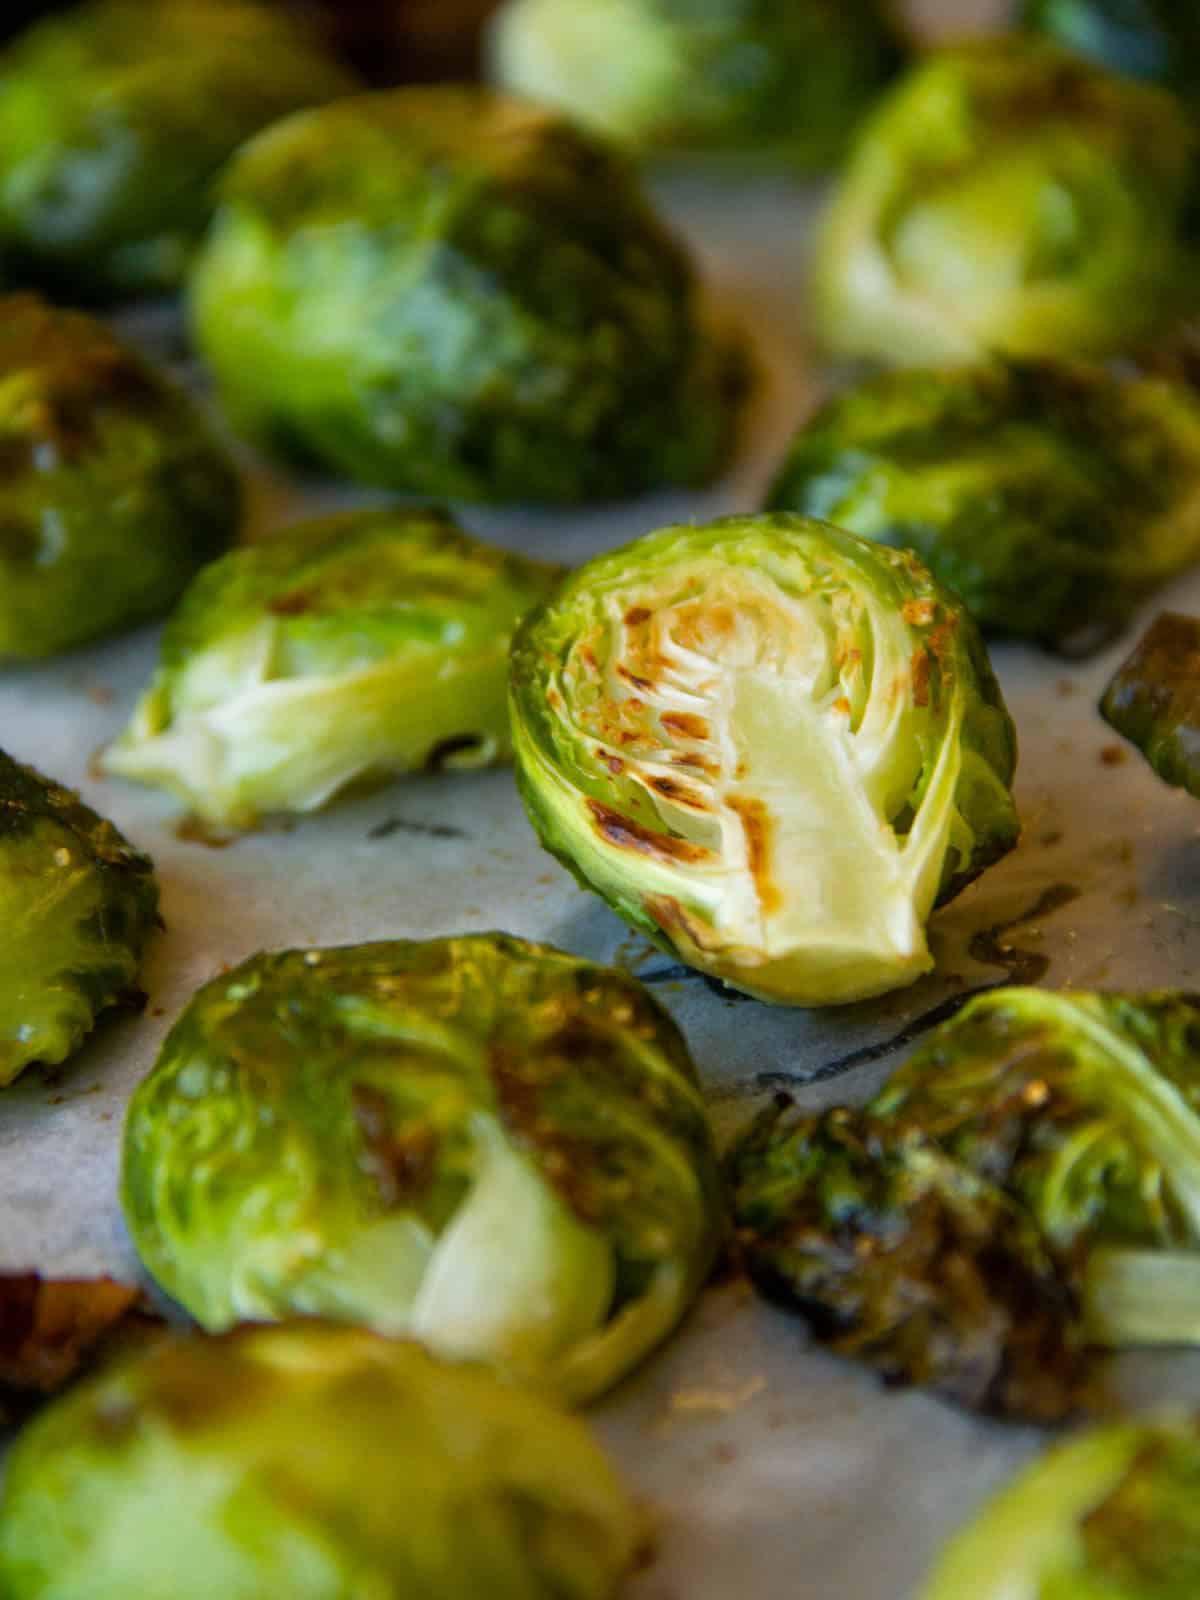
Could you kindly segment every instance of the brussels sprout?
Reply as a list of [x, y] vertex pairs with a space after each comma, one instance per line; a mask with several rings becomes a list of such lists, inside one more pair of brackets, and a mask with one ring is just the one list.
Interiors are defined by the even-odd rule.
[[40, 1415], [16, 1443], [0, 1507], [0, 1584], [9, 1600], [311, 1600], [609, 1600], [635, 1557], [640, 1531], [636, 1509], [605, 1457], [579, 1422], [481, 1371], [442, 1365], [413, 1345], [317, 1322], [239, 1331], [218, 1339], [174, 1338], [80, 1386]]
[[1081, 1399], [1083, 1347], [1200, 1343], [1200, 997], [1169, 993], [1135, 996], [1057, 993], [1013, 987], [977, 997], [920, 1048], [865, 1111], [806, 1116], [781, 1104], [761, 1117], [732, 1156], [735, 1214], [750, 1272], [767, 1292], [796, 1306], [833, 1347], [869, 1361], [895, 1381], [926, 1383], [968, 1404], [1013, 1415], [1044, 1417], [1069, 1410]]
[[211, 213], [211, 181], [235, 149], [251, 134], [293, 109], [349, 92], [354, 81], [321, 56], [296, 23], [247, 0], [92, 0], [28, 29], [0, 58], [0, 245], [18, 281], [34, 281], [81, 299], [102, 300], [168, 291], [178, 286]]
[[509, 89], [560, 107], [588, 125], [636, 149], [735, 149], [776, 154], [807, 167], [827, 166], [840, 155], [858, 118], [902, 60], [899, 39], [875, 0], [725, 0], [508, 0], [492, 26], [492, 74]]
[[482, 1359], [572, 1400], [590, 1398], [622, 1377], [673, 1329], [708, 1274], [721, 1232], [720, 1179], [701, 1094], [682, 1037], [641, 986], [622, 973], [499, 934], [260, 955], [204, 987], [186, 1009], [131, 1104], [125, 1132], [123, 1199], [131, 1235], [147, 1268], [206, 1328], [313, 1313], [421, 1338], [443, 1354]]
[[783, 515], [668, 528], [591, 562], [527, 619], [514, 640], [511, 674], [514, 749], [522, 795], [543, 844], [634, 927], [687, 963], [761, 999], [817, 1006], [858, 999], [909, 984], [933, 966], [924, 928], [931, 911], [1013, 846], [1019, 829], [1010, 790], [1015, 758], [1015, 735], [973, 621], [913, 556], [806, 518]]
[[1200, 620], [1166, 612], [1158, 617], [1109, 685], [1099, 707], [1106, 721], [1141, 751], [1160, 778], [1200, 799]]
[[944, 1550], [923, 1600], [1189, 1600], [1200, 1591], [1200, 1528], [1196, 1519], [1200, 1485], [1200, 1439], [1196, 1419], [1180, 1415], [1114, 1424], [1088, 1431], [1049, 1452], [1018, 1477]]
[[199, 567], [227, 547], [236, 531], [240, 495], [236, 476], [190, 399], [92, 318], [48, 307], [31, 296], [15, 295], [0, 298], [0, 657], [44, 657], [165, 611]]
[[124, 733], [101, 757], [106, 771], [168, 788], [206, 820], [225, 826], [251, 826], [263, 813], [313, 811], [355, 780], [441, 764], [472, 769], [510, 755], [504, 669], [510, 638], [522, 614], [557, 585], [562, 569], [498, 550], [466, 536], [440, 511], [393, 509], [338, 514], [305, 522], [213, 563], [193, 584], [164, 633], [161, 664]]
[[143, 951], [156, 924], [158, 893], [151, 862], [73, 794], [0, 752], [0, 917], [4, 930], [4, 966], [0, 984], [0, 1086], [8, 1084], [31, 1062], [60, 1063], [77, 1048], [101, 1010], [137, 996], [135, 981]]
[[1190, 0], [1089, 0], [1024, 0], [1021, 17], [1024, 26], [1053, 35], [1060, 43], [1117, 71], [1163, 84], [1189, 97], [1200, 96], [1200, 15]]
[[1040, 41], [1017, 38], [981, 42], [934, 54], [893, 91], [864, 127], [823, 225], [815, 270], [815, 313], [825, 343], [842, 353], [899, 365], [972, 361], [996, 352], [1033, 356], [1102, 356], [1132, 347], [1172, 321], [1188, 298], [1193, 269], [1186, 239], [1199, 133], [1184, 108], [1166, 91], [1115, 76]]
[[444, 87], [373, 93], [292, 117], [249, 143], [224, 177], [219, 215], [193, 280], [194, 329], [237, 421], [273, 444], [367, 481], [433, 495], [475, 500], [570, 501], [632, 493], [665, 481], [693, 483], [716, 470], [730, 441], [729, 361], [701, 329], [689, 260], [654, 215], [622, 160], [556, 115], [482, 91]]
[[960, 594], [980, 624], [1070, 650], [1096, 644], [1126, 623], [1144, 594], [1200, 558], [1200, 403], [1186, 387], [1156, 380], [1121, 382], [1100, 368], [1048, 363], [1001, 363], [970, 369], [883, 373], [834, 399], [801, 431], [769, 497], [769, 506], [820, 517], [882, 542], [914, 549], [940, 581]]

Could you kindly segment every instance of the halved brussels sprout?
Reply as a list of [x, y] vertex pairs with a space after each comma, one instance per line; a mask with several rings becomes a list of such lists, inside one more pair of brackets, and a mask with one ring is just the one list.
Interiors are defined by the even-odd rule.
[[837, 1004], [902, 987], [932, 968], [924, 927], [932, 910], [1014, 845], [1019, 828], [1010, 791], [1016, 739], [976, 628], [959, 601], [940, 589], [916, 557], [807, 518], [779, 515], [665, 529], [586, 565], [526, 621], [514, 641], [511, 674], [514, 749], [521, 792], [544, 845], [631, 924], [686, 962], [764, 1000], [807, 1005]]
[[914, 549], [941, 582], [961, 595], [979, 624], [1072, 651], [1098, 644], [1126, 623], [1144, 595], [1200, 558], [1200, 402], [1187, 387], [1159, 380], [1121, 381], [1101, 368], [1059, 363], [1009, 362], [968, 369], [923, 369], [881, 374], [834, 398], [802, 429], [770, 493], [769, 507], [820, 517], [885, 543]]
[[201, 565], [227, 548], [236, 534], [240, 505], [239, 481], [198, 409], [183, 392], [93, 318], [49, 307], [30, 295], [0, 296], [0, 618], [0, 657], [43, 657], [156, 615], [166, 609]]
[[186, 1009], [131, 1104], [125, 1131], [123, 1199], [132, 1238], [154, 1278], [209, 1329], [303, 1313], [365, 1323], [385, 1333], [410, 1333], [444, 1354], [480, 1359], [574, 1401], [590, 1398], [617, 1381], [672, 1331], [704, 1281], [719, 1243], [723, 1214], [717, 1162], [695, 1074], [682, 1037], [644, 989], [624, 974], [501, 934], [259, 955], [204, 987]]
[[973, 361], [997, 352], [1035, 356], [1102, 356], [1130, 348], [1174, 320], [1190, 294], [1194, 267], [1185, 241], [1199, 135], [1185, 108], [1164, 90], [1118, 77], [1034, 38], [981, 41], [932, 55], [895, 89], [864, 127], [823, 225], [815, 271], [815, 312], [821, 337], [834, 351], [900, 365]]
[[825, 167], [838, 158], [862, 112], [901, 63], [900, 39], [875, 0], [669, 0], [508, 0], [493, 24], [491, 40], [492, 75], [507, 89], [553, 105], [635, 150], [735, 150], [779, 156], [806, 167]]
[[1106, 721], [1140, 750], [1159, 777], [1170, 785], [1183, 788], [1200, 800], [1200, 620], [1166, 612], [1158, 617], [1110, 683], [1099, 707]]
[[205, 820], [224, 826], [250, 826], [264, 813], [313, 811], [353, 781], [448, 763], [459, 769], [483, 766], [509, 756], [504, 667], [512, 634], [524, 613], [556, 587], [562, 569], [496, 549], [469, 537], [441, 512], [400, 508], [343, 513], [305, 522], [230, 554], [198, 576], [164, 633], [161, 664], [125, 731], [101, 758], [107, 772], [168, 788]]
[[32, 1062], [62, 1063], [79, 1045], [103, 1009], [137, 997], [136, 978], [142, 955], [157, 921], [158, 891], [151, 862], [75, 795], [0, 751], [0, 923], [4, 931], [4, 962], [0, 977], [0, 1087], [9, 1083]]
[[0, 1583], [8, 1600], [344, 1600], [610, 1600], [635, 1558], [641, 1530], [636, 1509], [606, 1458], [580, 1422], [484, 1372], [439, 1364], [415, 1346], [358, 1330], [304, 1322], [281, 1328], [240, 1330], [220, 1338], [170, 1338], [75, 1389], [32, 1423], [14, 1447], [0, 1504]]
[[0, 57], [0, 245], [15, 281], [40, 283], [82, 299], [101, 300], [165, 292], [178, 286], [211, 213], [210, 182], [244, 139], [290, 110], [350, 92], [355, 82], [320, 54], [297, 21], [247, 0], [92, 0], [32, 27]]
[[475, 500], [572, 501], [633, 493], [663, 482], [693, 483], [714, 473], [730, 445], [730, 361], [701, 328], [689, 259], [656, 217], [623, 160], [557, 115], [480, 90], [441, 87], [370, 94], [289, 118], [248, 144], [226, 172], [217, 220], [193, 280], [194, 329], [237, 421], [269, 442], [367, 481], [438, 496]]
[[1190, 98], [1200, 94], [1200, 14], [1190, 0], [1024, 0], [1021, 12], [1022, 25], [1054, 36], [1061, 44], [1116, 71], [1163, 84]]
[[1004, 1490], [945, 1548], [922, 1600], [1186, 1600], [1200, 1592], [1200, 1435], [1195, 1417], [1169, 1415], [1114, 1424], [1090, 1430], [1046, 1453]]
[[1045, 1418], [1075, 1409], [1086, 1391], [1085, 1348], [1200, 1342], [1200, 997], [1170, 992], [1136, 996], [1066, 993], [1012, 987], [976, 998], [922, 1045], [866, 1109], [809, 1116], [782, 1104], [762, 1116], [731, 1158], [735, 1214], [749, 1270], [766, 1292], [793, 1305], [834, 1348], [869, 1362], [895, 1381], [925, 1383], [968, 1405], [1008, 1415]]

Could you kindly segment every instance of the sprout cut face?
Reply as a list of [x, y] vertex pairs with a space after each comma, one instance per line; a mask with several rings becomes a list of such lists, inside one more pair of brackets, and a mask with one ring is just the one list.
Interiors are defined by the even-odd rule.
[[571, 1400], [589, 1399], [618, 1380], [672, 1330], [705, 1279], [719, 1242], [723, 1214], [716, 1158], [691, 1060], [676, 1029], [634, 979], [543, 947], [492, 935], [259, 956], [199, 991], [170, 1035], [154, 1070], [134, 1096], [126, 1125], [123, 1188], [126, 1217], [141, 1257], [160, 1284], [210, 1329], [298, 1314], [323, 1315], [417, 1336], [442, 1353], [482, 1360]]
[[139, 996], [135, 982], [141, 958], [157, 920], [158, 892], [151, 862], [75, 795], [0, 752], [0, 925], [4, 930], [5, 962], [0, 977], [0, 1087], [9, 1083], [32, 1062], [60, 1063], [74, 1052], [103, 1009]]
[[981, 360], [995, 353], [1036, 356], [1103, 356], [1131, 348], [1175, 320], [1190, 295], [1193, 268], [1186, 238], [1198, 134], [1185, 108], [1164, 90], [1115, 76], [1040, 41], [1017, 37], [937, 53], [915, 69], [865, 124], [824, 224], [815, 271], [816, 317], [824, 341], [838, 353], [900, 365]]
[[961, 596], [981, 625], [1076, 653], [1099, 644], [1125, 623], [1145, 594], [1192, 564], [1200, 554], [1200, 406], [1190, 388], [1161, 380], [1122, 381], [1098, 367], [1050, 362], [1013, 362], [959, 370], [923, 369], [880, 374], [833, 399], [802, 429], [770, 494], [769, 506], [817, 516], [885, 543], [915, 550], [939, 580]]
[[862, 111], [901, 62], [900, 42], [875, 0], [713, 0], [509, 0], [492, 24], [491, 49], [493, 75], [508, 90], [561, 108], [565, 113], [639, 151], [723, 150], [778, 157], [805, 167], [823, 167], [837, 159]]
[[433, 1600], [611, 1600], [634, 1559], [641, 1532], [635, 1507], [605, 1457], [579, 1422], [481, 1371], [441, 1365], [414, 1345], [310, 1321], [272, 1329], [244, 1329], [218, 1339], [166, 1339], [136, 1360], [122, 1362], [58, 1400], [29, 1427], [12, 1452], [0, 1509], [0, 1581], [9, 1600], [213, 1600], [217, 1595], [247, 1600], [385, 1600], [416, 1595]]
[[222, 826], [249, 826], [266, 813], [314, 811], [351, 783], [431, 767], [477, 768], [507, 757], [510, 749], [503, 674], [509, 643], [520, 617], [555, 588], [562, 570], [473, 541], [441, 512], [397, 509], [346, 513], [302, 523], [211, 565], [190, 588], [164, 634], [161, 665], [124, 733], [103, 755], [108, 772], [168, 788], [206, 820]]
[[514, 746], [523, 798], [544, 844], [633, 925], [692, 965], [765, 1000], [814, 1006], [858, 999], [908, 984], [932, 967], [924, 927], [931, 910], [1014, 844], [1018, 827], [1009, 789], [1016, 755], [1013, 730], [974, 625], [959, 602], [939, 588], [916, 558], [808, 519], [780, 515], [666, 529], [588, 565], [525, 622], [514, 643], [511, 670]]

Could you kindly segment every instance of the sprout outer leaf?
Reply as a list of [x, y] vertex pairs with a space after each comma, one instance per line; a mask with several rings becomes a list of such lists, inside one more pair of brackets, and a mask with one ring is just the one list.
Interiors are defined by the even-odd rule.
[[1200, 797], [1200, 620], [1165, 612], [1158, 617], [1107, 687], [1099, 709], [1107, 722], [1142, 752], [1153, 769], [1164, 782]]

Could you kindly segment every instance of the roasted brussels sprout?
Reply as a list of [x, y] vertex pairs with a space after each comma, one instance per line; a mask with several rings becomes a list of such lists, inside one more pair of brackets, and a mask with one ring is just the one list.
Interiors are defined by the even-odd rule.
[[200, 566], [227, 547], [236, 533], [240, 494], [237, 478], [191, 400], [100, 324], [81, 314], [53, 309], [29, 295], [0, 296], [0, 629], [0, 657], [43, 657], [158, 614], [169, 606]]
[[822, 227], [814, 278], [815, 314], [820, 335], [835, 352], [899, 365], [973, 361], [997, 352], [1031, 356], [1103, 356], [1133, 347], [1173, 321], [1187, 301], [1194, 272], [1188, 244], [1190, 208], [1199, 134], [1184, 107], [1164, 90], [1115, 76], [1035, 38], [983, 41], [934, 54], [894, 90], [864, 127]]
[[1160, 778], [1200, 799], [1200, 620], [1167, 612], [1159, 616], [1108, 686], [1100, 706], [1105, 720], [1141, 751]]
[[932, 967], [924, 928], [930, 912], [1014, 844], [1019, 828], [1010, 791], [1015, 758], [1015, 735], [974, 624], [958, 601], [939, 588], [915, 556], [805, 518], [783, 515], [668, 528], [588, 564], [527, 619], [514, 640], [511, 675], [514, 750], [522, 795], [544, 845], [632, 925], [688, 963], [764, 1000], [818, 1006], [862, 998], [908, 984]]
[[1166, 85], [1189, 99], [1200, 98], [1200, 14], [1189, 0], [1024, 0], [1020, 16], [1024, 26], [1045, 32], [1069, 48], [1114, 70]]
[[60, 1063], [77, 1048], [101, 1011], [137, 995], [135, 980], [143, 952], [156, 923], [158, 892], [151, 862], [76, 796], [0, 751], [0, 917], [3, 921], [5, 956], [0, 981], [0, 1086], [7, 1085], [31, 1062]]
[[1197, 1523], [1197, 1492], [1200, 1487], [1200, 1436], [1195, 1418], [1179, 1415], [1113, 1424], [1090, 1430], [1048, 1452], [996, 1498], [943, 1552], [923, 1600], [1186, 1600], [1200, 1592], [1200, 1542]]
[[572, 1400], [589, 1399], [624, 1375], [673, 1329], [703, 1282], [718, 1246], [722, 1213], [718, 1167], [694, 1070], [681, 1036], [640, 985], [624, 974], [503, 935], [476, 936], [260, 955], [204, 987], [184, 1012], [130, 1106], [125, 1135], [123, 1198], [130, 1232], [147, 1268], [206, 1328], [313, 1313], [415, 1335], [443, 1354], [481, 1359]]
[[470, 538], [441, 512], [400, 508], [338, 514], [304, 522], [212, 564], [193, 584], [164, 633], [161, 664], [124, 733], [101, 757], [107, 772], [169, 788], [205, 820], [224, 826], [250, 826], [264, 813], [313, 811], [353, 781], [432, 766], [480, 767], [510, 755], [504, 668], [510, 639], [522, 615], [556, 586], [562, 569], [502, 551]]
[[492, 26], [492, 73], [506, 88], [562, 108], [588, 125], [637, 150], [733, 150], [777, 155], [806, 167], [826, 167], [840, 155], [858, 118], [901, 62], [900, 38], [874, 0], [696, 0], [508, 0]]
[[925, 1383], [969, 1405], [1009, 1415], [1045, 1418], [1074, 1409], [1086, 1392], [1085, 1348], [1200, 1342], [1200, 997], [1171, 993], [1136, 996], [1060, 993], [1013, 987], [978, 997], [924, 1043], [867, 1109], [807, 1116], [781, 1103], [763, 1114], [731, 1156], [735, 1213], [748, 1270], [766, 1292], [795, 1306], [832, 1347], [872, 1363], [893, 1381]]
[[92, 0], [30, 28], [0, 57], [0, 244], [12, 281], [42, 285], [80, 299], [105, 300], [168, 291], [178, 286], [210, 215], [212, 178], [248, 136], [291, 110], [349, 92], [354, 81], [322, 57], [295, 22], [249, 0]]
[[444, 87], [369, 94], [292, 117], [248, 144], [224, 177], [219, 214], [193, 281], [194, 328], [237, 421], [269, 442], [359, 478], [400, 489], [470, 500], [565, 502], [631, 493], [665, 481], [691, 483], [713, 473], [729, 445], [731, 361], [701, 329], [689, 260], [654, 215], [622, 160], [554, 114], [482, 91]]
[[0, 1583], [8, 1600], [215, 1600], [376, 1600], [419, 1596], [428, 1600], [609, 1600], [635, 1556], [640, 1532], [636, 1511], [605, 1457], [579, 1422], [479, 1370], [442, 1365], [411, 1344], [320, 1323], [296, 1323], [284, 1328], [246, 1328], [217, 1339], [173, 1338], [87, 1382], [43, 1412], [16, 1443], [0, 1505]]
[[942, 583], [959, 593], [981, 625], [1071, 651], [1098, 644], [1126, 623], [1142, 597], [1200, 557], [1200, 403], [1185, 386], [1154, 380], [1123, 382], [1102, 369], [1073, 364], [1014, 362], [957, 370], [925, 369], [882, 374], [833, 399], [802, 429], [768, 499], [771, 508], [806, 512], [885, 543], [914, 549]]

